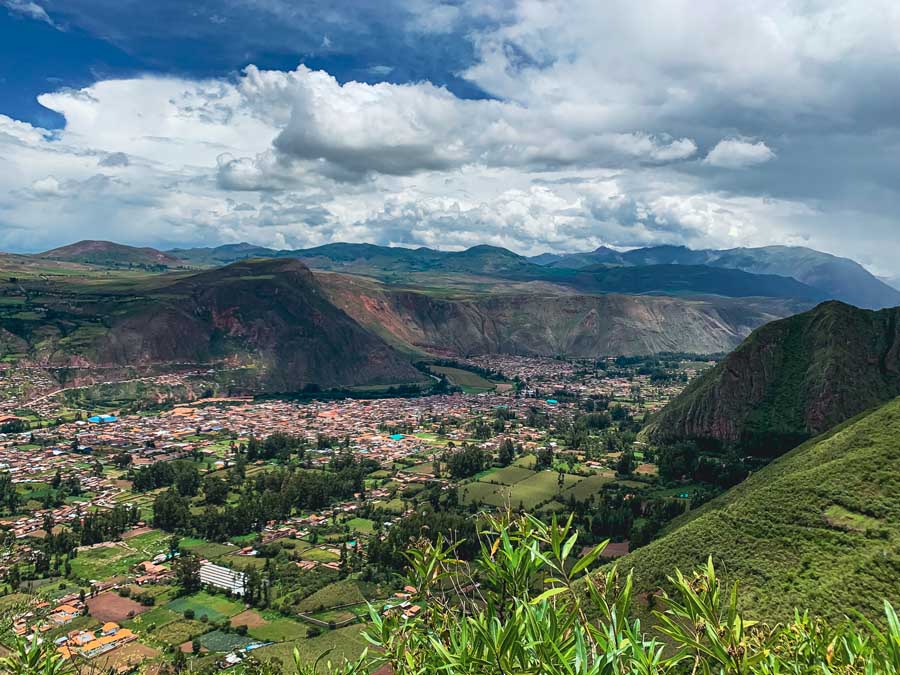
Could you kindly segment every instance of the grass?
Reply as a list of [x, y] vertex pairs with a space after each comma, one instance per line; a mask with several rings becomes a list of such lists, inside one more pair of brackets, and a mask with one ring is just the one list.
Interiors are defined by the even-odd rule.
[[220, 621], [244, 610], [243, 603], [217, 595], [212, 595], [204, 591], [179, 598], [167, 604], [168, 609], [180, 614], [189, 609], [193, 610], [196, 620], [205, 615], [210, 621]]
[[298, 610], [302, 612], [311, 612], [342, 605], [366, 602], [366, 598], [357, 582], [350, 579], [344, 579], [324, 587], [301, 601], [297, 606]]
[[442, 366], [429, 366], [430, 370], [439, 375], [442, 374], [446, 376], [451, 383], [460, 386], [467, 393], [481, 393], [489, 391], [493, 391], [496, 387], [495, 383], [473, 372], [457, 368]]
[[855, 610], [874, 618], [882, 613], [882, 598], [897, 599], [900, 571], [900, 452], [896, 443], [900, 436], [900, 398], [806, 443], [757, 472], [735, 488], [673, 522], [665, 536], [618, 561], [621, 569], [634, 568], [638, 592], [665, 585], [665, 576], [677, 567], [687, 572], [712, 555], [726, 579], [741, 581], [741, 603], [749, 617], [774, 621], [791, 619], [794, 607], [814, 609], [827, 618], [836, 619]]
[[497, 483], [507, 485], [513, 485], [519, 482], [535, 475], [535, 472], [526, 468], [515, 466], [508, 466], [496, 470], [480, 478], [480, 482]]
[[80, 552], [71, 562], [73, 575], [88, 580], [97, 580], [125, 574], [135, 565], [143, 561], [150, 559], [167, 548], [167, 535], [160, 531], [155, 530], [107, 547], [100, 547]]
[[307, 633], [307, 628], [304, 624], [285, 618], [279, 618], [269, 622], [264, 625], [250, 629], [248, 634], [252, 637], [263, 642], [281, 642], [302, 639], [306, 637]]
[[362, 518], [354, 518], [345, 522], [354, 531], [361, 534], [371, 534], [374, 530], [374, 522], [368, 519]]
[[[521, 506], [528, 511], [560, 494], [580, 481], [581, 477], [563, 473], [562, 489], [559, 484], [559, 473], [551, 471], [534, 472], [529, 471], [529, 476], [511, 485], [492, 484], [479, 481], [464, 484], [458, 488], [459, 500], [464, 503], [481, 503], [500, 508], [510, 505], [513, 509]], [[497, 471], [489, 476], [491, 480], [497, 473]]]
[[234, 552], [238, 550], [235, 546], [230, 546], [223, 544], [208, 542], [206, 540], [193, 538], [183, 538], [180, 543], [180, 547], [184, 550], [206, 559], [213, 560]]
[[565, 500], [573, 495], [579, 502], [590, 498], [601, 492], [605, 486], [615, 482], [615, 477], [601, 474], [596, 474], [587, 477], [571, 487], [563, 491], [562, 496]]
[[334, 562], [340, 559], [339, 555], [331, 552], [331, 551], [319, 548], [311, 548], [302, 552], [301, 557], [304, 559], [319, 562]]
[[293, 660], [292, 653], [295, 646], [299, 652], [302, 663], [313, 664], [319, 656], [327, 653], [327, 657], [320, 662], [320, 672], [325, 672], [325, 661], [340, 662], [342, 658], [353, 659], [357, 658], [368, 645], [361, 634], [364, 629], [361, 625], [355, 624], [336, 630], [326, 631], [318, 637], [305, 639], [294, 642], [285, 642], [265, 647], [255, 651], [254, 655], [263, 662], [276, 659], [285, 664], [292, 664]]

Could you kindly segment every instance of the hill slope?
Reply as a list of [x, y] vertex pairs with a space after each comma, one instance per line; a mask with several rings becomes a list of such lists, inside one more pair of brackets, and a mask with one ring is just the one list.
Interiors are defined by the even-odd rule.
[[795, 607], [815, 608], [816, 612], [834, 619], [854, 608], [872, 617], [881, 615], [883, 598], [900, 598], [900, 444], [900, 399], [895, 400], [791, 451], [712, 502], [674, 522], [665, 536], [618, 561], [621, 569], [634, 569], [638, 589], [646, 591], [665, 585], [665, 577], [676, 566], [684, 571], [692, 570], [711, 554], [726, 578], [741, 581], [740, 599], [750, 617], [772, 621], [789, 619]]
[[330, 303], [309, 269], [297, 260], [255, 260], [242, 262], [182, 279], [151, 294], [147, 300], [116, 322], [96, 347], [99, 360], [120, 363], [166, 360], [206, 361], [226, 358], [258, 369], [263, 389], [271, 391], [293, 391], [310, 382], [324, 386], [382, 384], [416, 381], [422, 376], [385, 343]]
[[185, 262], [169, 254], [147, 247], [134, 247], [107, 241], [85, 240], [47, 251], [35, 256], [44, 259], [87, 264], [109, 267], [134, 267], [167, 268], [184, 266]]
[[457, 355], [505, 353], [528, 355], [590, 357], [625, 354], [647, 354], [662, 351], [718, 352], [731, 350], [758, 325], [797, 311], [794, 302], [771, 299], [744, 299], [716, 298], [692, 299], [655, 296], [552, 294], [540, 291], [480, 294], [453, 298], [404, 289], [355, 276], [323, 273], [318, 276], [331, 300], [359, 322], [405, 350]]
[[768, 324], [759, 329], [715, 367], [696, 380], [652, 420], [645, 433], [653, 441], [662, 442], [684, 439], [713, 439], [724, 442], [742, 442], [751, 450], [765, 454], [776, 454], [861, 412], [900, 394], [900, 308], [879, 311], [861, 310], [833, 300], [802, 314]]

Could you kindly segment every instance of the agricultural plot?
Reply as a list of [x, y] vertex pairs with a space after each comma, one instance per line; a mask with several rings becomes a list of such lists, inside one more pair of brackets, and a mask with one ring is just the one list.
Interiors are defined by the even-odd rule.
[[340, 560], [340, 555], [326, 549], [320, 548], [311, 548], [301, 553], [301, 557], [306, 560], [325, 563], [330, 562], [335, 562]]
[[550, 471], [542, 472], [530, 472], [530, 476], [511, 485], [496, 485], [478, 481], [462, 485], [458, 489], [459, 500], [463, 503], [479, 503], [501, 508], [508, 506], [515, 508], [522, 507], [527, 510], [533, 509], [538, 505], [548, 501], [581, 481], [581, 477], [563, 473], [562, 486], [559, 482], [559, 473]]
[[301, 623], [285, 618], [278, 618], [259, 626], [250, 628], [249, 633], [251, 637], [263, 642], [281, 642], [304, 639], [307, 635], [307, 627]]
[[226, 653], [243, 647], [255, 641], [252, 638], [234, 633], [227, 633], [217, 630], [201, 636], [198, 639], [202, 647], [212, 652], [222, 653]]
[[91, 616], [102, 622], [111, 622], [120, 623], [150, 609], [129, 598], [122, 597], [112, 592], [106, 592], [85, 600], [89, 609]]
[[123, 623], [123, 626], [137, 632], [153, 631], [175, 621], [182, 619], [180, 615], [164, 607], [155, 607]]
[[[368, 645], [362, 636], [363, 626], [356, 624], [339, 629], [326, 631], [318, 637], [299, 640], [295, 642], [285, 642], [265, 647], [255, 651], [254, 655], [262, 662], [277, 659], [285, 663], [293, 663], [293, 648], [297, 648], [304, 663], [314, 663], [319, 656], [328, 653], [327, 660], [338, 662], [344, 658], [352, 660], [357, 658]], [[325, 671], [325, 664], [321, 663], [320, 673]]]
[[350, 579], [346, 579], [325, 586], [300, 602], [297, 607], [301, 612], [317, 611], [341, 605], [347, 605], [365, 602], [366, 598], [358, 583]]
[[596, 474], [587, 477], [562, 492], [561, 497], [566, 501], [569, 497], [573, 497], [579, 501], [584, 501], [596, 495], [602, 491], [605, 486], [615, 482], [615, 477], [612, 475]]
[[182, 549], [200, 557], [205, 558], [211, 561], [237, 551], [236, 547], [223, 544], [208, 542], [202, 539], [187, 538], [181, 540], [180, 545]]
[[171, 646], [178, 645], [191, 640], [200, 635], [208, 629], [208, 625], [196, 620], [180, 619], [169, 623], [153, 631], [152, 636], [153, 638]]
[[481, 477], [478, 481], [490, 483], [498, 483], [504, 485], [513, 485], [519, 482], [535, 475], [534, 471], [517, 466], [506, 466]]
[[233, 616], [244, 610], [243, 604], [237, 601], [229, 599], [223, 596], [213, 595], [203, 591], [179, 598], [169, 603], [167, 608], [182, 615], [186, 610], [193, 610], [195, 618], [199, 619], [205, 615], [210, 621], [220, 621]]
[[430, 366], [429, 369], [436, 373], [445, 375], [450, 382], [462, 388], [465, 393], [481, 393], [494, 390], [497, 387], [495, 383], [473, 372], [452, 367], [438, 366]]

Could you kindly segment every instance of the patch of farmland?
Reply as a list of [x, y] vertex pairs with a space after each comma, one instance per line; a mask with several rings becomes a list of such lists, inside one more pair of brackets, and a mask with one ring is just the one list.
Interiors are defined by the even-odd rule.
[[573, 495], [577, 501], [584, 501], [601, 492], [605, 486], [615, 482], [615, 477], [610, 475], [596, 474], [587, 477], [571, 487], [563, 491], [562, 498], [567, 499]]
[[513, 485], [519, 482], [535, 475], [534, 471], [517, 466], [508, 466], [489, 473], [478, 480], [482, 482], [493, 483], [497, 483], [505, 485]]

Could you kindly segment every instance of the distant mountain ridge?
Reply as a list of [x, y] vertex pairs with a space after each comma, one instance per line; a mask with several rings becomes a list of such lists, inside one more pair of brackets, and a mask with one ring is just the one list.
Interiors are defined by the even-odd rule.
[[174, 256], [149, 247], [135, 247], [108, 241], [90, 240], [84, 240], [37, 254], [34, 257], [50, 260], [70, 262], [110, 267], [174, 268], [184, 266], [186, 262]]
[[742, 444], [752, 451], [773, 456], [871, 407], [900, 395], [900, 308], [873, 311], [860, 309], [832, 300], [809, 311], [761, 326], [714, 368], [697, 379], [653, 418], [644, 433], [656, 443], [696, 439]]
[[[366, 244], [334, 243], [309, 249], [277, 250], [243, 244], [197, 249], [174, 249], [168, 254], [199, 264], [222, 264], [252, 257], [294, 257], [302, 260], [315, 269], [373, 275], [380, 278], [411, 273], [459, 273], [569, 283], [586, 292], [650, 292], [654, 291], [605, 286], [576, 273], [588, 271], [596, 274], [607, 268], [665, 266], [683, 265], [740, 271], [749, 274], [789, 278], [816, 290], [816, 294], [795, 285], [793, 291], [779, 291], [776, 298], [799, 290], [799, 297], [816, 301], [834, 299], [865, 308], [876, 309], [900, 305], [900, 291], [883, 282], [854, 261], [802, 247], [775, 246], [721, 250], [694, 250], [681, 246], [657, 246], [621, 252], [604, 246], [587, 253], [547, 254], [528, 258], [499, 247], [477, 246], [456, 253], [424, 248], [389, 247]], [[716, 293], [716, 289], [699, 289], [691, 287], [681, 280], [681, 292]], [[665, 273], [670, 280], [676, 275], [671, 269]], [[694, 274], [684, 272], [685, 279], [696, 278]], [[772, 292], [770, 284], [768, 289], [757, 296]], [[738, 296], [751, 295], [742, 291]]]
[[829, 299], [835, 299], [864, 308], [877, 309], [900, 305], [900, 292], [873, 275], [855, 261], [803, 247], [781, 246], [719, 250], [694, 250], [681, 246], [657, 246], [620, 252], [602, 247], [594, 252], [561, 256], [549, 263], [550, 267], [577, 269], [599, 264], [630, 266], [663, 265], [700, 265], [736, 269], [755, 274], [771, 274], [790, 277], [818, 289]]

